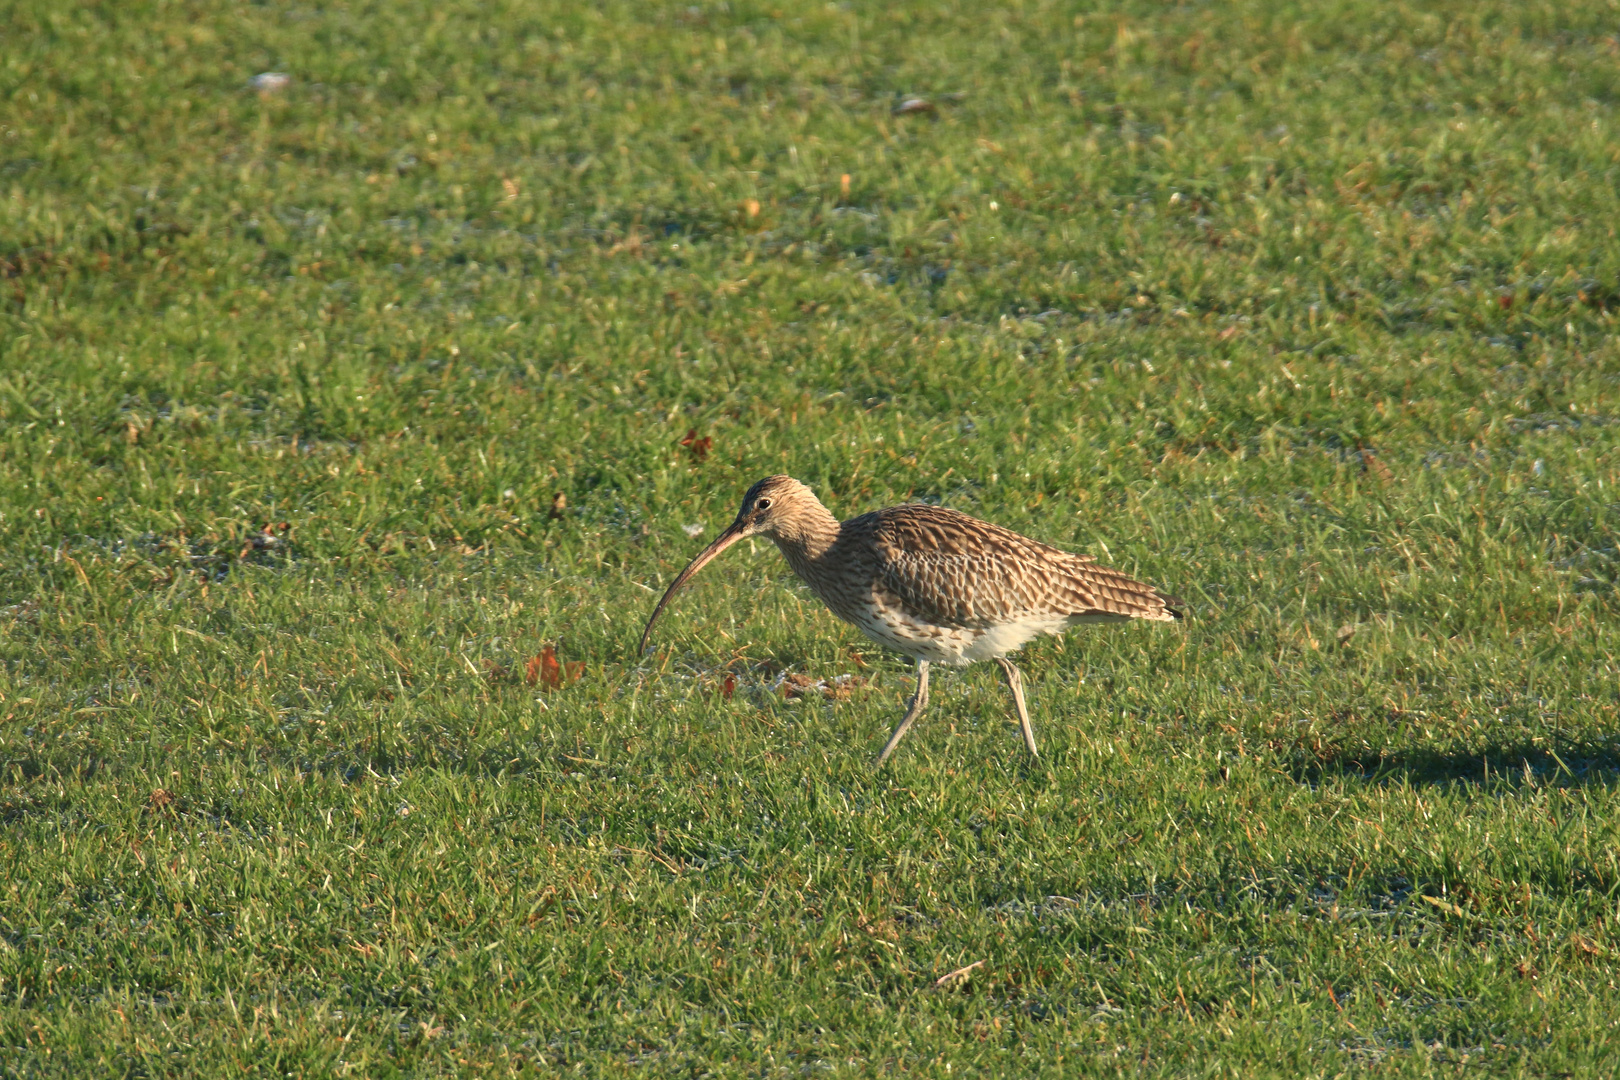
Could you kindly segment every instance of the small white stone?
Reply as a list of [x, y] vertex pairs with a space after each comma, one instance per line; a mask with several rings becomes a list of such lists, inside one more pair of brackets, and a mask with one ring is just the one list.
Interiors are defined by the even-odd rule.
[[286, 88], [290, 83], [291, 79], [290, 75], [280, 72], [265, 72], [254, 76], [248, 81], [251, 88], [266, 95], [278, 92]]

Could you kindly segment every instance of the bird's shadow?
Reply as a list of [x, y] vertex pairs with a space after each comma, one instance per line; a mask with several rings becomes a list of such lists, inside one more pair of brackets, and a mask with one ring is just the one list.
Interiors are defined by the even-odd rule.
[[1291, 770], [1296, 781], [1314, 786], [1339, 779], [1374, 785], [1440, 786], [1453, 785], [1529, 787], [1612, 788], [1620, 784], [1620, 738], [1563, 737], [1550, 740], [1520, 740], [1483, 746], [1455, 744], [1449, 747], [1348, 749], [1296, 762]]

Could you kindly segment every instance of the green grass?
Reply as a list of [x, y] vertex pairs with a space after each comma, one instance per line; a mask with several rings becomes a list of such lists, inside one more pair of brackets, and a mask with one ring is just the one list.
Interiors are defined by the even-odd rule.
[[[592, 1075], [1600, 1076], [1620, 1070], [1620, 747], [1615, 630], [1620, 468], [1620, 49], [1613, 3], [856, 4], [264, 3], [11, 3], [0, 48], [0, 1076]], [[729, 518], [748, 482], [775, 471], [803, 478], [841, 515], [926, 497], [1104, 558], [1189, 600], [1187, 623], [1077, 633], [1030, 647], [1023, 666], [1045, 758], [1026, 764], [993, 667], [950, 676], [887, 772], [868, 768], [911, 688], [908, 666], [829, 617], [766, 545], [732, 551], [675, 605], [645, 660], [634, 645], [659, 588]], [[781, 676], [858, 676], [847, 697], [784, 699]], [[529, 665], [548, 645], [573, 682], [529, 684]], [[293, 81], [263, 98], [246, 81], [274, 69]]]

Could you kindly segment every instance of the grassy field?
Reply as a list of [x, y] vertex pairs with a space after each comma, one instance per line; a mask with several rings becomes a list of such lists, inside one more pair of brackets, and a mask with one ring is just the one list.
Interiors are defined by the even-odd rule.
[[[639, 1075], [1599, 1076], [1620, 1071], [1620, 725], [1615, 640], [1620, 512], [1620, 27], [1614, 2], [850, 3], [13, 2], [0, 53], [0, 1077]], [[751, 480], [791, 472], [844, 515], [911, 498], [938, 501], [1104, 559], [1189, 600], [1185, 624], [1072, 633], [1023, 654], [1043, 760], [1026, 762], [993, 666], [936, 679], [933, 707], [882, 774], [868, 768], [911, 688], [910, 667], [828, 616], [765, 543], [732, 551], [675, 604], [647, 658], [634, 645], [659, 589], [730, 517]]]

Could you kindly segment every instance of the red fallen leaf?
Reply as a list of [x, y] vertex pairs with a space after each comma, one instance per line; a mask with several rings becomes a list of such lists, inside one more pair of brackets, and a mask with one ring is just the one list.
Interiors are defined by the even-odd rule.
[[559, 661], [552, 646], [546, 645], [538, 655], [530, 659], [526, 665], [526, 683], [532, 686], [538, 684], [549, 689], [557, 689], [565, 684], [576, 681], [584, 675], [585, 661], [571, 661], [565, 665]]
[[734, 674], [728, 672], [722, 686], [722, 696], [724, 700], [730, 700], [734, 693], [736, 686], [736, 680]]
[[1515, 298], [1510, 294], [1498, 295], [1497, 301], [1500, 307], [1505, 310], [1511, 308]]
[[541, 653], [528, 661], [526, 669], [527, 682], [530, 686], [538, 683], [548, 688], [559, 688], [562, 682], [562, 668], [555, 655], [554, 648], [548, 645], [544, 647]]
[[696, 429], [690, 429], [684, 438], [679, 441], [679, 445], [687, 448], [695, 462], [702, 462], [705, 458], [712, 445], [712, 437], [706, 436], [698, 439]]

